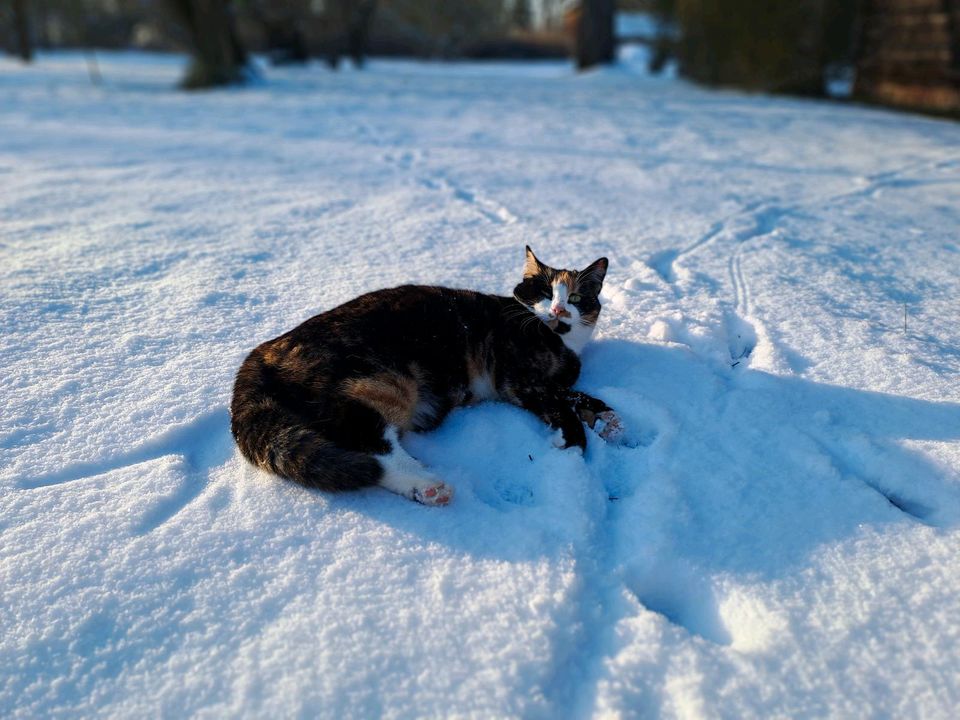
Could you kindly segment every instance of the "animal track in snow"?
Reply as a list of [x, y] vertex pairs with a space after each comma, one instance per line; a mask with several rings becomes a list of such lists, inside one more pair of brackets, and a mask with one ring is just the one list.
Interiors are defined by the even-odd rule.
[[717, 601], [709, 583], [686, 564], [666, 562], [648, 570], [638, 577], [631, 578], [627, 583], [628, 588], [645, 609], [659, 614], [672, 624], [693, 635], [698, 636], [718, 645], [729, 645], [732, 639], [719, 614]]
[[680, 255], [680, 251], [673, 249], [668, 249], [656, 253], [648, 258], [647, 263], [665, 283], [671, 284], [675, 282], [674, 263]]
[[468, 190], [447, 178], [440, 175], [439, 179], [423, 178], [419, 181], [422, 186], [432, 190], [438, 190], [446, 192], [456, 199], [470, 206], [487, 219], [497, 224], [511, 224], [517, 222], [518, 218], [507, 208], [501, 204], [486, 197], [474, 191]]
[[[685, 257], [702, 249], [720, 238], [727, 236], [738, 242], [769, 232], [772, 227], [770, 223], [775, 221], [781, 211], [773, 206], [757, 215], [753, 214], [756, 209], [763, 207], [762, 201], [746, 205], [741, 209], [714, 223], [699, 237], [688, 245], [680, 249], [668, 249], [657, 253], [650, 257], [647, 262], [665, 282], [672, 284], [676, 281], [675, 264]], [[737, 230], [736, 223], [744, 219], [748, 220], [748, 227]]]
[[731, 366], [736, 367], [746, 363], [757, 345], [757, 334], [753, 325], [735, 313], [731, 312], [726, 315], [724, 323], [731, 362]]
[[[758, 630], [750, 601], [728, 603], [725, 577], [765, 581], [780, 577], [823, 547], [842, 543], [864, 524], [915, 521], [934, 526], [960, 522], [960, 499], [956, 484], [922, 455], [901, 446], [900, 439], [960, 439], [960, 405], [934, 403], [820, 384], [793, 377], [747, 371], [733, 375], [693, 352], [673, 346], [609, 341], [597, 343], [585, 357], [584, 371], [588, 381], [617, 374], [617, 386], [603, 388], [602, 396], [610, 403], [624, 405], [626, 419], [643, 414], [658, 430], [658, 439], [642, 451], [610, 449], [587, 459], [592, 472], [619, 501], [607, 503], [584, 563], [584, 584], [602, 588], [584, 596], [584, 622], [599, 648], [594, 663], [602, 667], [605, 649], [616, 648], [615, 626], [635, 613], [653, 611], [688, 634], [744, 653], [776, 643], [783, 624], [771, 614]], [[752, 325], [733, 312], [723, 318], [732, 355], [748, 354], [757, 337]], [[624, 590], [634, 597], [644, 609], [615, 601]]]
[[534, 504], [534, 495], [532, 489], [524, 484], [500, 477], [494, 481], [493, 487], [498, 497], [505, 502], [514, 505], [530, 506]]
[[[433, 167], [429, 172], [416, 172], [417, 182], [420, 186], [431, 190], [447, 193], [455, 199], [469, 206], [488, 220], [497, 224], [512, 224], [518, 221], [517, 216], [504, 205], [477, 191], [466, 188]], [[423, 161], [425, 153], [416, 149], [399, 152], [390, 152], [383, 155], [383, 160], [406, 172], [413, 172]]]
[[224, 407], [198, 417], [191, 421], [173, 428], [124, 453], [100, 460], [76, 463], [48, 474], [18, 481], [17, 486], [28, 490], [54, 486], [87, 479], [172, 455], [182, 456], [181, 483], [172, 493], [152, 507], [146, 509], [139, 523], [135, 527], [136, 532], [144, 534], [157, 528], [175, 515], [201, 494], [207, 484], [207, 477], [212, 469], [223, 464], [233, 452], [233, 442], [229, 432], [229, 415]]

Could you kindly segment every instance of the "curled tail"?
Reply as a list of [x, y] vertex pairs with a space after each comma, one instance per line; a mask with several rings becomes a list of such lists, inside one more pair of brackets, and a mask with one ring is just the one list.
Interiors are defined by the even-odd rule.
[[383, 467], [372, 455], [338, 448], [308, 426], [298, 414], [285, 408], [265, 391], [259, 362], [252, 356], [245, 361], [237, 376], [231, 409], [231, 432], [242, 454], [256, 466], [309, 487], [329, 491], [351, 490], [378, 484], [383, 473]]

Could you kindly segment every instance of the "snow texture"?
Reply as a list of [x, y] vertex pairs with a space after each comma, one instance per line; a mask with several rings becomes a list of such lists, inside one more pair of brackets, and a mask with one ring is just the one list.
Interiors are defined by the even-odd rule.
[[[368, 72], [263, 69], [263, 82], [244, 89], [188, 94], [174, 90], [182, 59], [134, 54], [101, 54], [103, 85], [91, 86], [82, 54], [54, 54], [28, 68], [0, 61], [0, 384], [0, 716], [249, 717], [952, 717], [960, 699], [960, 125], [860, 107], [707, 91], [618, 69], [576, 77], [565, 64], [443, 65], [373, 62]], [[252, 470], [238, 457], [227, 428], [232, 374], [252, 346], [364, 291], [411, 281], [507, 292], [519, 277], [526, 242], [548, 263], [582, 266], [603, 254], [611, 258], [597, 340], [585, 350], [581, 386], [621, 412], [635, 447], [610, 446], [591, 433], [586, 455], [553, 448], [549, 429], [521, 410], [493, 402], [457, 411], [434, 433], [405, 439], [407, 449], [457, 490], [449, 508], [425, 508], [378, 489], [340, 496], [310, 492]]]

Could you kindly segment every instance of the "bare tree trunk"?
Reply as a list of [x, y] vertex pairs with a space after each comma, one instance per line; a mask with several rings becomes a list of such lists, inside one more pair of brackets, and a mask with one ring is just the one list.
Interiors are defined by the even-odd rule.
[[327, 63], [333, 70], [338, 67], [342, 55], [347, 53], [357, 67], [362, 67], [365, 61], [370, 31], [376, 7], [376, 0], [336, 0], [329, 5], [328, 16], [334, 29], [330, 41], [327, 57]]
[[13, 13], [14, 29], [17, 45], [17, 55], [25, 62], [31, 62], [33, 55], [33, 48], [31, 40], [30, 30], [26, 4], [26, 0], [13, 0], [12, 7]]
[[173, 17], [188, 31], [192, 47], [192, 63], [183, 82], [184, 87], [194, 89], [237, 83], [243, 81], [247, 62], [246, 53], [240, 44], [234, 28], [230, 0], [164, 0]]
[[578, 69], [584, 70], [599, 64], [608, 64], [613, 62], [615, 57], [615, 47], [614, 26], [615, 0], [581, 0], [579, 18], [576, 30], [576, 61]]
[[362, 67], [365, 63], [370, 32], [376, 7], [376, 0], [360, 0], [355, 6], [347, 24], [347, 51], [357, 68]]

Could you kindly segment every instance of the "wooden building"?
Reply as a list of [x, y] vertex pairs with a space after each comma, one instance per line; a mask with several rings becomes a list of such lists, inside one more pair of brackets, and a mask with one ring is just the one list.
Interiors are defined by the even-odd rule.
[[856, 72], [854, 95], [864, 100], [918, 110], [956, 114], [960, 112], [960, 0], [861, 0], [860, 34], [857, 45]]

